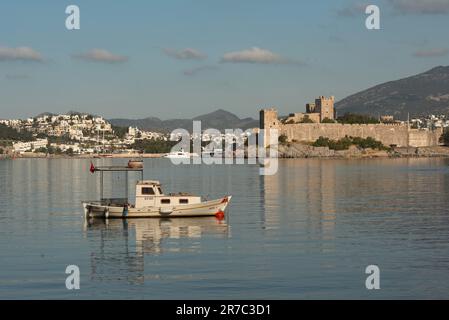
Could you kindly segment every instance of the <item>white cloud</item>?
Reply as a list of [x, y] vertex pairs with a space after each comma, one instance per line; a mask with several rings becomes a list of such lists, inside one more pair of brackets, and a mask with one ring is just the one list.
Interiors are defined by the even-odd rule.
[[0, 61], [27, 61], [42, 62], [43, 58], [41, 54], [35, 50], [29, 47], [19, 47], [15, 48], [5, 47], [0, 47]]
[[186, 48], [181, 50], [177, 50], [168, 48], [164, 48], [163, 50], [165, 54], [173, 58], [181, 60], [203, 60], [207, 58], [207, 55], [206, 55], [195, 49], [191, 48]]
[[128, 61], [128, 57], [114, 54], [106, 50], [102, 49], [93, 49], [85, 53], [74, 55], [73, 54], [73, 58], [81, 59], [87, 61], [95, 62], [116, 63], [122, 63]]
[[449, 0], [387, 0], [393, 7], [395, 11], [401, 14], [449, 14]]
[[252, 47], [252, 48], [240, 51], [231, 52], [224, 54], [221, 60], [222, 63], [253, 63], [272, 64], [285, 63], [290, 62], [279, 55], [272, 52], [268, 50], [256, 47]]
[[433, 48], [435, 49], [424, 50], [418, 51], [414, 53], [414, 56], [417, 57], [421, 58], [432, 57], [440, 57], [445, 56], [449, 54], [449, 50], [446, 48]]

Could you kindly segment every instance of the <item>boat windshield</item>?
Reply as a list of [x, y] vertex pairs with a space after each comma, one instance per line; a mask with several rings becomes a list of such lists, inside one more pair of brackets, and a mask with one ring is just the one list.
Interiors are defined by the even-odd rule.
[[159, 194], [163, 195], [161, 194], [163, 194], [161, 187], [158, 187]]

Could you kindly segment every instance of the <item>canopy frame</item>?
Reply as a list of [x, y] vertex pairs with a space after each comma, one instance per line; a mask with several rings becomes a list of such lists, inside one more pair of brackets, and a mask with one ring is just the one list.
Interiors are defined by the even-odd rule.
[[136, 172], [140, 173], [141, 179], [142, 181], [143, 179], [143, 168], [132, 168], [125, 166], [100, 166], [98, 167], [94, 167], [93, 170], [95, 172], [100, 172], [100, 187], [101, 191], [100, 196], [100, 201], [105, 200], [104, 197], [104, 172], [125, 172], [125, 182], [126, 180], [125, 187], [125, 198], [127, 202], [128, 200], [128, 182], [129, 172]]

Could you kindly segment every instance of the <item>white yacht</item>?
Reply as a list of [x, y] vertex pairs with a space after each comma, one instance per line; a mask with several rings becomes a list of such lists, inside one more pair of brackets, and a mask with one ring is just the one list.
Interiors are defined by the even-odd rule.
[[184, 149], [180, 149], [182, 150], [175, 152], [171, 152], [163, 156], [164, 158], [179, 159], [189, 159], [192, 157], [198, 157], [198, 154], [194, 153], [185, 152]]

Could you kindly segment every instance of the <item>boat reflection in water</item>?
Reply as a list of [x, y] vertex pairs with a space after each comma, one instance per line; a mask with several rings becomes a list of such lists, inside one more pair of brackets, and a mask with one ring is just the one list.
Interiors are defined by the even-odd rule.
[[159, 218], [137, 219], [92, 219], [86, 220], [84, 229], [91, 251], [91, 281], [124, 281], [135, 284], [144, 283], [145, 267], [145, 256], [159, 256], [167, 252], [174, 253], [195, 252], [200, 250], [201, 242], [207, 238], [230, 238], [229, 226], [225, 220], [219, 220], [214, 217], [203, 217], [201, 218], [179, 218], [163, 219]]

